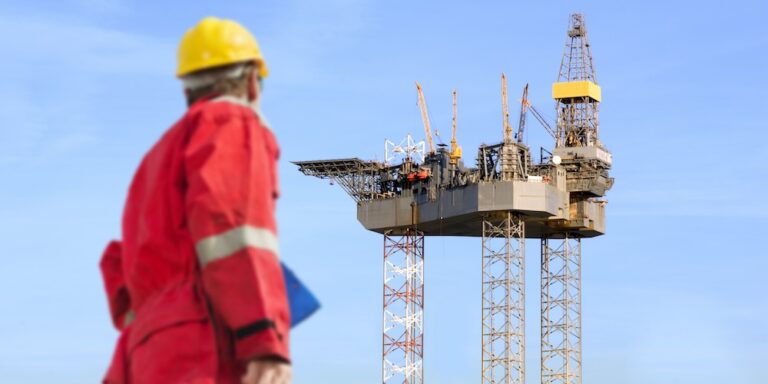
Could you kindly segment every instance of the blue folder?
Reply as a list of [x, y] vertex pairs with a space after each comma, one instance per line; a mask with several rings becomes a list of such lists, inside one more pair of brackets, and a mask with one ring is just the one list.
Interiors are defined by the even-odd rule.
[[320, 308], [320, 304], [318, 300], [309, 290], [285, 264], [281, 262], [288, 297], [291, 316], [291, 327], [294, 327], [298, 324], [312, 315]]

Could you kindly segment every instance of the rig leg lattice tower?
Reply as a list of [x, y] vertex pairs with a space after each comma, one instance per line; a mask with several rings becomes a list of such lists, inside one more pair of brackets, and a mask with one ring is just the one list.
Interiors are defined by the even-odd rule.
[[563, 239], [543, 238], [541, 244], [541, 384], [581, 384], [582, 380], [581, 354], [582, 350], [581, 335], [581, 238], [565, 236]]
[[525, 384], [525, 334], [524, 307], [525, 299], [524, 264], [525, 224], [521, 216], [507, 211], [497, 215], [487, 216], [483, 219], [482, 258], [482, 384]]
[[386, 384], [423, 384], [423, 320], [424, 298], [424, 234], [410, 227], [403, 235], [393, 235], [391, 231], [384, 234], [384, 286], [383, 309], [383, 355], [382, 382]]

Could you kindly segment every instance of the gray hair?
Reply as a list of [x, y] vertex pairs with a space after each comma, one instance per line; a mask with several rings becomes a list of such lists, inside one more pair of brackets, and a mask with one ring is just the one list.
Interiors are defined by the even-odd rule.
[[238, 63], [238, 64], [222, 66], [192, 73], [182, 77], [181, 79], [184, 89], [192, 91], [199, 89], [213, 86], [214, 84], [223, 80], [232, 80], [242, 78], [249, 63]]
[[[237, 97], [246, 97], [248, 93], [248, 80], [253, 73], [258, 73], [258, 66], [253, 61], [247, 61], [203, 70], [191, 73], [181, 78], [187, 98], [187, 104], [191, 105], [200, 98], [213, 94], [224, 95], [231, 95]], [[258, 82], [259, 89], [261, 89], [261, 80], [259, 77]]]

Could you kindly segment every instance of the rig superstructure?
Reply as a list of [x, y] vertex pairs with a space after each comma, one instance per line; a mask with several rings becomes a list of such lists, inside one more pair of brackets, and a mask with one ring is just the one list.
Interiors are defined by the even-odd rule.
[[[513, 130], [509, 118], [506, 77], [502, 75], [503, 139], [497, 144], [479, 146], [472, 167], [465, 166], [456, 138], [456, 90], [451, 145], [434, 147], [427, 109], [421, 86], [416, 84], [427, 143], [417, 143], [409, 136], [399, 145], [386, 141], [384, 162], [362, 160], [357, 158], [295, 162], [304, 174], [335, 181], [357, 202], [357, 217], [365, 229], [384, 234], [384, 319], [382, 383], [423, 383], [423, 346], [424, 236], [470, 236], [482, 238], [482, 383], [525, 383], [525, 238], [541, 239], [541, 383], [581, 383], [581, 239], [605, 234], [605, 194], [614, 183], [608, 172], [612, 162], [611, 154], [599, 140], [598, 110], [601, 99], [601, 89], [597, 84], [584, 19], [580, 13], [570, 17], [567, 41], [557, 80], [551, 89], [556, 103], [557, 120], [554, 129], [527, 99], [528, 85], [524, 88], [517, 132]], [[552, 151], [541, 149], [538, 163], [533, 162], [530, 149], [523, 139], [529, 111], [555, 139]]]

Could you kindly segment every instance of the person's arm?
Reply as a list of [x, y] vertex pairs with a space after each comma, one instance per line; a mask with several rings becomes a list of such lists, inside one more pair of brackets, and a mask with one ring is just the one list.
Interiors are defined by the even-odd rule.
[[111, 318], [116, 329], [121, 330], [125, 327], [130, 320], [130, 312], [131, 300], [126, 286], [122, 268], [122, 244], [118, 241], [111, 241], [107, 246], [102, 255], [100, 263], [100, 267], [110, 310]]
[[242, 361], [270, 358], [289, 362], [288, 339], [290, 317], [283, 275], [279, 263], [279, 253], [274, 212], [275, 204], [275, 184], [274, 170], [276, 153], [268, 149], [269, 133], [263, 128], [246, 124], [253, 117], [245, 114], [252, 112], [231, 105], [233, 110], [213, 116], [204, 113], [197, 121], [185, 150], [185, 169], [187, 181], [186, 208], [190, 233], [195, 244], [202, 273], [203, 287], [215, 311], [223, 320], [234, 336], [236, 357]]

